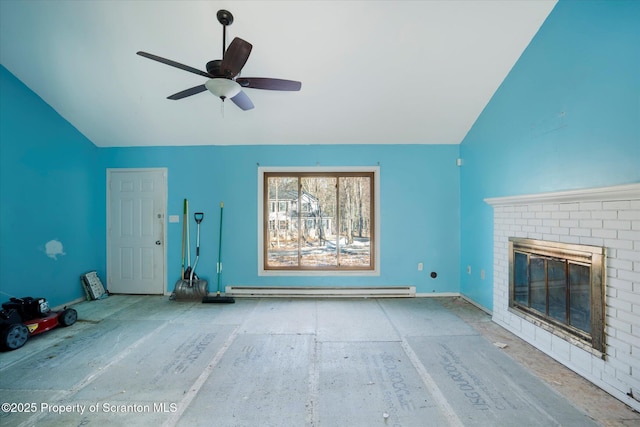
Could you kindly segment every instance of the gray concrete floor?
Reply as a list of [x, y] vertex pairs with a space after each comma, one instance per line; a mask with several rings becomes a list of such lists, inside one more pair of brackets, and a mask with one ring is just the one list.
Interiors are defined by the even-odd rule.
[[368, 299], [236, 299], [236, 304], [207, 304], [169, 301], [167, 297], [119, 296], [75, 305], [80, 321], [71, 327], [57, 329], [29, 340], [22, 349], [0, 354], [0, 401], [11, 404], [0, 413], [2, 426], [147, 426], [395, 426], [640, 426], [640, 415], [493, 323], [487, 314], [458, 298]]

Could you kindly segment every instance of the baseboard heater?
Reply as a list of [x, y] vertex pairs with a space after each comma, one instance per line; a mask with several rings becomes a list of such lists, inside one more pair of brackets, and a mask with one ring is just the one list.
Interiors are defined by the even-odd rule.
[[415, 286], [368, 287], [287, 287], [265, 286], [226, 286], [226, 295], [242, 297], [399, 297], [416, 297], [416, 292]]

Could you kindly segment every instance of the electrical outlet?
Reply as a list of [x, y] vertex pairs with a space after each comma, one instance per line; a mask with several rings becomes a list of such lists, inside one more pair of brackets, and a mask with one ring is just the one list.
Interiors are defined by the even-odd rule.
[[422, 271], [423, 269], [423, 263], [421, 262], [419, 263], [418, 264], [418, 271]]
[[467, 267], [467, 274], [471, 274], [471, 267], [469, 264]]
[[481, 279], [482, 280], [486, 279], [485, 278], [485, 271], [483, 268], [480, 273]]

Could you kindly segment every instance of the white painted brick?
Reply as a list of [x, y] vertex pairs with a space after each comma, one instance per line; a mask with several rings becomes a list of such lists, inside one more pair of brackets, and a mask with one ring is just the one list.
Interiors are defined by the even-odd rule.
[[626, 384], [621, 381], [613, 375], [606, 372], [603, 372], [601, 380], [610, 387], [615, 389], [622, 393], [626, 394], [628, 391]]
[[569, 219], [570, 217], [570, 212], [566, 211], [554, 211], [556, 212], [552, 212], [552, 218], [555, 219]]
[[[607, 323], [609, 327], [615, 330], [615, 334], [611, 334], [619, 338], [621, 333], [631, 334], [631, 324], [629, 323], [618, 320], [619, 319], [608, 318]], [[620, 310], [617, 314], [619, 315]]]
[[[608, 248], [625, 249], [629, 250], [633, 250], [634, 248], [634, 242], [630, 240], [620, 240], [616, 238], [617, 239], [605, 239], [604, 245]], [[610, 259], [611, 257], [611, 253], [609, 257]]]
[[532, 341], [536, 338], [535, 337], [537, 327], [533, 324], [525, 321], [526, 322], [522, 322], [521, 328], [521, 332], [525, 339]]
[[551, 340], [552, 334], [540, 328], [536, 328], [535, 339], [536, 346], [540, 349], [545, 352], [551, 352]]
[[555, 234], [562, 235], [569, 235], [569, 228], [565, 227], [552, 227], [551, 232]]
[[640, 374], [635, 373], [638, 369], [637, 364], [633, 371], [634, 375], [626, 379], [626, 381], [633, 390], [633, 395], [637, 397], [638, 396], [640, 395]]
[[[618, 282], [626, 284], [629, 287], [626, 289], [622, 289], [618, 288], [615, 297], [609, 298], [606, 303], [607, 307], [610, 307], [626, 311], [631, 311], [631, 301], [626, 301], [620, 298], [620, 292], [631, 292], [631, 284], [628, 282], [622, 280], [618, 280]], [[612, 279], [608, 282], [611, 282], [615, 279]]]
[[598, 246], [604, 246], [604, 239], [600, 238], [590, 237], [582, 237], [581, 235], [580, 240], [580, 244]]
[[[573, 369], [593, 378], [600, 379], [599, 385], [607, 384], [625, 394], [634, 387], [640, 392], [640, 200], [600, 201], [557, 203], [539, 203], [510, 207], [495, 216], [494, 233], [494, 246], [502, 245], [500, 252], [494, 249], [494, 318], [500, 317], [505, 325], [542, 350], [563, 361]], [[602, 360], [508, 311], [508, 271], [506, 238], [509, 234], [531, 238], [607, 247], [606, 305], [606, 324], [607, 360]]]
[[610, 258], [606, 260], [606, 262], [608, 267], [616, 269], [622, 269], [632, 271], [634, 263], [632, 261], [615, 258], [613, 259]]
[[619, 230], [621, 231], [618, 231], [618, 237], [619, 239], [630, 240], [640, 241], [640, 231]]
[[565, 220], [560, 220], [559, 225], [563, 227], [568, 227], [572, 228], [575, 227], [579, 227], [579, 221], [575, 219], [569, 219]]
[[636, 272], [623, 270], [619, 270], [617, 278], [623, 280], [640, 283], [640, 272]]
[[570, 347], [570, 359], [573, 366], [577, 369], [587, 374], [592, 374], [592, 360], [593, 358], [591, 354], [577, 347]]
[[615, 211], [592, 211], [591, 214], [591, 218], [596, 219], [603, 219], [614, 220], [618, 219], [618, 211], [613, 210]]
[[633, 345], [638, 342], [638, 337], [624, 331], [618, 330], [616, 332], [616, 337], [622, 341], [630, 344]]
[[570, 228], [570, 235], [581, 236], [591, 236], [591, 229], [587, 228]]
[[596, 201], [592, 202], [580, 202], [580, 208], [578, 208], [582, 211], [585, 211], [602, 210], [603, 204], [603, 203], [599, 201]]
[[[580, 220], [580, 227], [585, 228], [595, 229], [599, 229], [603, 227], [603, 220], [599, 220], [589, 219], [590, 220], [583, 219], [585, 220]], [[615, 228], [613, 227], [608, 227], [611, 228]]]
[[604, 228], [610, 229], [625, 230], [631, 230], [631, 221], [627, 220], [604, 220], [602, 226]]
[[[621, 351], [620, 351], [616, 353], [616, 359], [620, 361], [623, 365], [628, 365], [631, 370], [629, 373], [633, 372], [633, 367], [636, 366], [636, 370], [638, 368], [637, 363], [638, 365], [638, 359], [633, 356], [633, 354], [626, 353]], [[637, 337], [638, 340], [640, 340], [640, 337]]]
[[640, 220], [640, 209], [638, 210], [624, 210], [618, 211], [618, 219], [623, 220]]
[[607, 346], [612, 348], [616, 350], [616, 352], [629, 353], [631, 352], [632, 346], [627, 342], [622, 341], [615, 337], [611, 336], [607, 336], [606, 339]]
[[551, 349], [555, 356], [560, 359], [566, 362], [570, 361], [570, 349], [571, 345], [565, 340], [554, 335], [552, 335], [551, 340]]
[[541, 212], [536, 212], [536, 218], [544, 219], [551, 218], [551, 212], [545, 211], [539, 211]]
[[580, 239], [579, 236], [562, 235], [560, 236], [559, 237], [559, 242], [573, 244], [578, 244], [580, 243]]
[[620, 378], [619, 377], [621, 373], [624, 375], [629, 375], [630, 370], [631, 368], [629, 364], [622, 361], [616, 358], [610, 358], [609, 362], [609, 366], [614, 369], [616, 378]]
[[634, 251], [618, 250], [617, 253], [617, 258], [629, 260], [634, 261], [640, 261], [640, 251]]
[[614, 229], [593, 229], [592, 232], [592, 236], [595, 237], [599, 237], [607, 239], [616, 239], [618, 236], [618, 231]]
[[624, 323], [626, 323], [630, 325], [630, 329], [629, 333], [633, 334], [633, 326], [631, 325], [640, 325], [640, 316], [633, 313], [621, 310], [619, 310], [617, 314], [617, 319]]
[[560, 204], [559, 205], [559, 210], [564, 211], [574, 211], [579, 210], [580, 205], [578, 204], [580, 203], [562, 203]]
[[573, 219], [586, 219], [591, 218], [591, 212], [589, 211], [571, 211], [570, 214], [570, 218]]
[[602, 209], [606, 210], [610, 209], [614, 209], [618, 210], [623, 209], [630, 209], [630, 201], [628, 200], [624, 200], [620, 201], [606, 201], [602, 203]]
[[[634, 291], [619, 290], [618, 294], [618, 298], [623, 301], [628, 302], [628, 303], [640, 306], [640, 293], [632, 292]], [[640, 322], [637, 323], [640, 325]], [[631, 310], [626, 310], [629, 311]]]

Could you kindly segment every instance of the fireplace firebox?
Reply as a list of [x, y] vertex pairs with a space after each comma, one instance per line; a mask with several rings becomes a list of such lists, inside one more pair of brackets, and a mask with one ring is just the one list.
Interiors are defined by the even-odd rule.
[[509, 310], [548, 331], [602, 358], [605, 354], [605, 273], [606, 249], [601, 247], [510, 237], [509, 242]]

